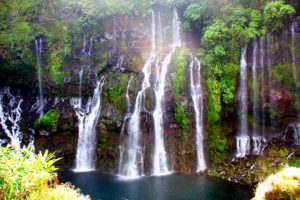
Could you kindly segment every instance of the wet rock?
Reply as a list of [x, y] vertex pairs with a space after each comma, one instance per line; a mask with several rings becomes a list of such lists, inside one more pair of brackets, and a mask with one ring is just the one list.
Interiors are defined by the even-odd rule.
[[288, 125], [285, 131], [283, 139], [287, 142], [291, 144], [300, 145], [300, 123], [295, 123]]
[[227, 176], [227, 172], [226, 171], [222, 171], [220, 174], [220, 176]]
[[290, 111], [291, 107], [290, 105], [292, 100], [291, 97], [292, 97], [290, 92], [286, 90], [281, 88], [282, 89], [271, 89], [270, 94], [272, 101], [272, 107], [273, 105], [276, 109], [278, 111], [283, 114], [288, 115], [288, 114]]
[[155, 93], [152, 88], [148, 88], [145, 92], [145, 103], [144, 101], [145, 109], [150, 113], [152, 113], [154, 110], [156, 105], [155, 98]]
[[51, 135], [51, 133], [45, 130], [39, 130], [39, 134], [40, 136], [44, 136], [47, 137]]

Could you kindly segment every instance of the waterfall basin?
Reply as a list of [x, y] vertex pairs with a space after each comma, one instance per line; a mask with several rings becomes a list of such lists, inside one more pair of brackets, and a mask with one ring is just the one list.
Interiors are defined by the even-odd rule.
[[191, 175], [184, 175], [176, 173], [166, 176], [156, 177], [158, 176], [152, 176], [148, 177], [146, 176], [136, 179], [129, 180], [123, 179], [118, 176], [103, 173], [99, 171], [80, 173], [75, 173], [71, 171], [63, 171], [59, 173], [60, 182], [70, 182], [80, 189], [85, 194], [90, 195], [92, 199], [111, 200], [119, 200], [123, 199], [134, 200], [185, 200], [183, 199], [192, 200], [235, 200], [242, 199], [244, 200], [251, 199], [253, 195], [253, 188], [210, 177]]

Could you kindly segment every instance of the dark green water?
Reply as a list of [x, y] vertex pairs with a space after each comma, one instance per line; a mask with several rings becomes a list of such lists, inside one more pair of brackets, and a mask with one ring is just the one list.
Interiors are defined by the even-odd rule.
[[81, 189], [84, 194], [89, 194], [93, 200], [101, 199], [102, 200], [119, 200], [123, 198], [131, 200], [247, 200], [251, 199], [253, 190], [252, 188], [212, 178], [197, 176], [187, 176], [179, 174], [173, 174], [168, 176], [158, 177], [144, 177], [140, 179], [127, 181], [120, 179], [119, 177], [106, 174], [99, 172], [75, 173], [71, 171], [64, 171], [59, 174], [61, 182], [70, 182]]

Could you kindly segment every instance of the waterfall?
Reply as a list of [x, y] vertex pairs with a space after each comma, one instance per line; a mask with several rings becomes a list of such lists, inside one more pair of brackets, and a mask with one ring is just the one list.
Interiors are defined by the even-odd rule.
[[83, 47], [81, 53], [81, 58], [82, 56], [83, 63], [80, 70], [79, 71], [79, 99], [80, 97], [79, 102], [80, 100], [79, 105], [80, 109], [82, 106], [82, 81], [83, 73], [86, 67], [86, 58], [87, 54], [86, 50], [86, 46], [87, 40], [86, 42], [86, 37], [84, 34], [83, 41]]
[[144, 66], [142, 72], [144, 76], [141, 89], [138, 93], [135, 101], [134, 110], [128, 123], [128, 144], [126, 149], [121, 149], [122, 161], [120, 164], [121, 166], [119, 171], [119, 175], [123, 177], [128, 179], [132, 179], [137, 178], [143, 175], [144, 171], [144, 163], [143, 150], [140, 144], [140, 137], [141, 133], [140, 126], [140, 115], [143, 110], [143, 101], [146, 90], [151, 86], [150, 81], [151, 67], [154, 62], [156, 58], [155, 49], [155, 26], [156, 28], [154, 11], [151, 11], [152, 15], [151, 22], [152, 20], [151, 29], [151, 53]]
[[264, 73], [265, 75], [264, 62], [264, 39], [263, 35], [260, 39], [259, 45], [260, 49], [259, 52], [260, 56], [259, 57], [260, 61], [261, 73], [261, 105], [261, 113], [262, 119], [261, 117], [262, 123], [262, 133], [264, 136], [265, 130], [265, 115], [264, 102], [265, 94], [264, 90], [265, 80]]
[[158, 38], [159, 46], [161, 47], [163, 44], [163, 32], [161, 19], [161, 15], [162, 14], [158, 13]]
[[250, 138], [248, 134], [248, 125], [247, 121], [248, 107], [248, 102], [247, 97], [248, 99], [247, 84], [247, 65], [246, 60], [247, 46], [245, 46], [242, 50], [240, 69], [240, 77], [238, 95], [238, 101], [240, 106], [239, 115], [239, 130], [238, 135], [236, 139], [237, 149], [237, 157], [244, 157], [249, 153], [250, 149]]
[[[20, 125], [21, 119], [21, 112], [22, 114], [21, 104], [23, 101], [23, 99], [19, 97], [16, 97], [10, 93], [10, 88], [6, 87], [1, 90], [0, 91], [0, 124], [3, 130], [6, 135], [10, 140], [11, 145], [18, 149], [21, 148], [21, 144], [23, 136], [20, 130], [19, 123]], [[0, 144], [4, 143], [6, 142], [0, 140]]]
[[266, 140], [263, 136], [252, 136], [253, 147], [252, 152], [253, 155], [260, 155], [262, 154], [264, 149], [265, 149], [267, 141]]
[[[124, 139], [125, 135], [125, 130], [127, 123], [127, 122], [130, 118], [132, 113], [131, 112], [131, 108], [132, 106], [129, 94], [130, 87], [133, 76], [132, 75], [128, 82], [127, 86], [126, 95], [126, 112], [125, 116], [123, 120], [123, 124], [121, 130], [121, 138]], [[125, 150], [128, 148], [125, 142], [124, 142], [122, 146], [120, 146], [120, 155], [119, 168], [118, 173], [121, 174], [127, 173], [122, 170], [125, 169], [124, 165], [125, 159], [124, 161], [125, 155]]]
[[196, 136], [197, 158], [197, 172], [202, 171], [206, 169], [206, 165], [204, 156], [203, 143], [203, 102], [204, 104], [203, 97], [203, 90], [201, 80], [201, 65], [199, 60], [196, 57], [192, 59], [192, 60], [189, 67], [190, 69], [190, 83], [191, 97], [192, 97], [195, 114], [196, 128]]
[[293, 128], [294, 128], [294, 141], [295, 145], [300, 146], [300, 124], [295, 124]]
[[[262, 154], [266, 144], [266, 140], [263, 136], [259, 136], [258, 129], [257, 130], [258, 108], [258, 95], [257, 86], [258, 88], [257, 81], [257, 57], [259, 52], [260, 54], [260, 65], [263, 66], [263, 53], [260, 51], [264, 51], [262, 49], [258, 50], [258, 44], [256, 40], [253, 43], [252, 63], [252, 77], [253, 85], [252, 83], [253, 91], [253, 108], [252, 106], [253, 112], [253, 120], [252, 141], [252, 146], [253, 146], [252, 150], [252, 154], [255, 155], [260, 155]], [[263, 77], [264, 74], [263, 69], [261, 73]], [[264, 125], [263, 126], [263, 135], [264, 133]], [[263, 78], [262, 76], [262, 80], [264, 80]], [[264, 119], [263, 122], [264, 123]]]
[[121, 55], [118, 60], [117, 65], [113, 67], [113, 70], [116, 71], [124, 71], [125, 70], [122, 66], [125, 56], [126, 55]]
[[292, 44], [292, 60], [293, 72], [295, 83], [296, 84], [295, 87], [296, 98], [297, 114], [298, 118], [300, 118], [300, 86], [298, 74], [298, 71], [296, 67], [295, 47], [296, 41], [296, 34], [295, 30], [297, 27], [297, 22], [293, 22], [291, 26]]
[[38, 79], [39, 93], [39, 97], [38, 104], [39, 106], [38, 111], [41, 118], [44, 112], [44, 99], [43, 94], [42, 77], [42, 59], [43, 45], [43, 41], [41, 37], [40, 39], [36, 40], [35, 41], [36, 59], [38, 71]]
[[257, 114], [258, 100], [257, 83], [257, 55], [258, 51], [257, 42], [256, 39], [253, 44], [252, 62], [252, 77], [253, 85], [252, 83], [253, 91], [253, 108], [252, 106], [253, 112], [253, 131], [252, 135], [257, 135], [257, 124], [258, 112]]
[[173, 53], [174, 53], [177, 47], [181, 46], [180, 29], [180, 23], [177, 12], [176, 7], [173, 10], [173, 40], [172, 47], [170, 52], [163, 60], [161, 65], [156, 65], [156, 67], [160, 67], [160, 69], [156, 69], [157, 74], [156, 77], [155, 88], [154, 88], [156, 103], [155, 109], [153, 113], [154, 124], [155, 138], [154, 146], [153, 163], [153, 175], [157, 176], [162, 175], [169, 174], [170, 172], [168, 165], [168, 161], [165, 149], [164, 140], [164, 134], [163, 111], [164, 99], [165, 91], [166, 77]]
[[[268, 76], [268, 83], [269, 89], [268, 87], [269, 95], [268, 93], [269, 99], [269, 114], [270, 112], [271, 113], [271, 109], [273, 109], [274, 101], [273, 97], [271, 91], [272, 93], [272, 66], [271, 55], [272, 48], [271, 33], [269, 30], [267, 33], [266, 39], [267, 43], [266, 47], [268, 48], [267, 54], [267, 58]], [[274, 125], [274, 120], [272, 116], [270, 115], [270, 122], [271, 126]]]
[[101, 113], [102, 95], [102, 89], [104, 82], [104, 76], [97, 83], [97, 87], [95, 88], [93, 97], [89, 99], [84, 110], [82, 107], [81, 102], [81, 98], [71, 98], [70, 102], [74, 109], [78, 118], [79, 124], [79, 133], [77, 149], [76, 158], [76, 166], [74, 171], [81, 172], [86, 171], [90, 171], [95, 169], [95, 159], [96, 137], [96, 126]]

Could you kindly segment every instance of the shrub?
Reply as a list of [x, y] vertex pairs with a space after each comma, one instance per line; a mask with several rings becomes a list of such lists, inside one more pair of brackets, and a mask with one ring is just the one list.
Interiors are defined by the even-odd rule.
[[28, 199], [31, 200], [42, 200], [40, 199], [47, 200], [87, 200], [90, 198], [87, 196], [85, 196], [81, 194], [79, 189], [75, 189], [74, 186], [69, 183], [65, 184], [58, 185], [56, 188], [48, 188], [45, 190], [37, 191], [33, 191], [35, 192], [31, 193]]
[[288, 199], [292, 200], [296, 199], [300, 199], [300, 169], [298, 168], [292, 167], [288, 167], [277, 173], [269, 176], [266, 180], [258, 184], [258, 186], [256, 190], [254, 200], [263, 200], [284, 199]]
[[283, 0], [278, 0], [276, 1], [272, 1], [267, 3], [264, 8], [264, 20], [266, 25], [274, 31], [283, 28], [284, 24], [284, 20], [288, 18], [291, 15], [295, 13], [295, 9], [290, 5], [285, 4]]
[[22, 199], [27, 196], [32, 192], [37, 190], [41, 190], [47, 187], [47, 181], [52, 178], [56, 176], [53, 172], [57, 169], [52, 165], [59, 159], [55, 159], [53, 154], [50, 154], [46, 151], [44, 155], [40, 154], [39, 155], [35, 155], [27, 149], [17, 150], [9, 146], [10, 147], [0, 148], [0, 193], [1, 199]]
[[189, 118], [191, 115], [191, 113], [186, 110], [183, 106], [177, 105], [176, 104], [175, 113], [175, 119], [178, 124], [183, 128], [183, 133], [186, 135], [189, 131]]
[[45, 114], [41, 117], [41, 118], [36, 121], [35, 120], [34, 126], [35, 130], [41, 129], [43, 128], [50, 129], [55, 132], [57, 128], [58, 124], [59, 116], [59, 114], [57, 110], [50, 110]]
[[55, 158], [53, 154], [47, 151], [43, 154], [40, 153], [37, 155], [27, 149], [21, 149], [17, 150], [10, 146], [6, 147], [0, 148], [0, 199], [12, 199], [17, 200], [26, 199], [30, 200], [41, 199], [46, 200], [51, 199], [55, 200], [57, 199], [61, 200], [86, 199], [90, 199], [79, 194], [79, 190], [75, 190], [74, 187], [69, 184], [58, 185], [58, 180], [50, 187], [48, 184], [49, 180], [57, 180], [56, 173], [54, 173], [57, 169], [54, 165], [59, 159]]

